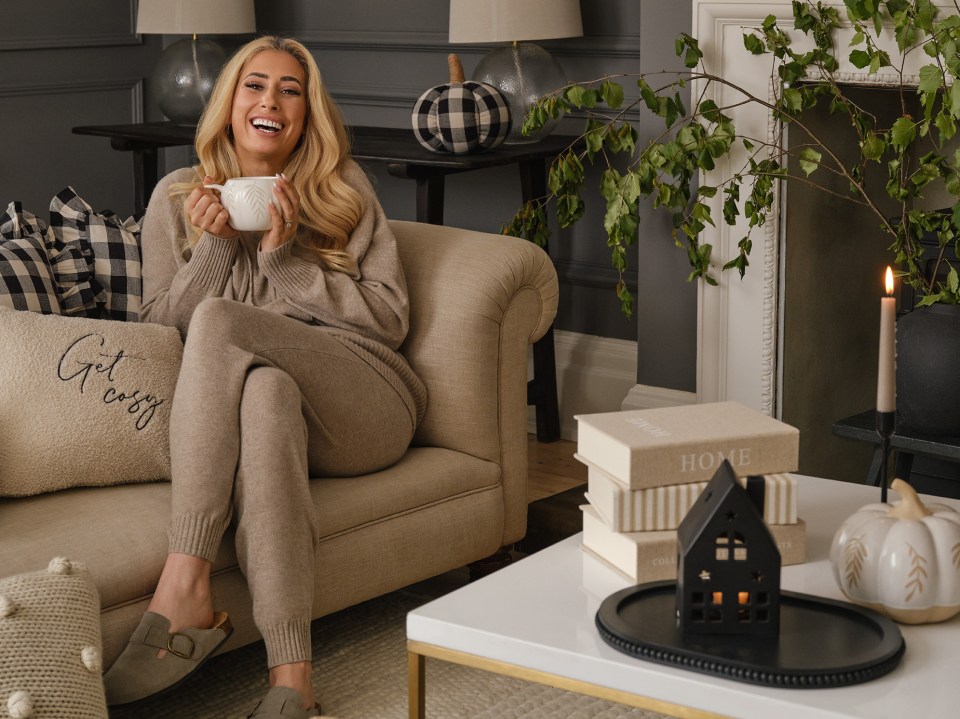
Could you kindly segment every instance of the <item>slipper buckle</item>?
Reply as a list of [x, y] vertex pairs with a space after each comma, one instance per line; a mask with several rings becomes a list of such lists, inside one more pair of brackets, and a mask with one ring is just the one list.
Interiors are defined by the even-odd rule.
[[[180, 658], [188, 660], [192, 659], [196, 646], [194, 640], [188, 635], [177, 632], [169, 634], [167, 641], [167, 651]], [[181, 638], [189, 642], [189, 650], [185, 651], [176, 646], [175, 641], [177, 638]]]

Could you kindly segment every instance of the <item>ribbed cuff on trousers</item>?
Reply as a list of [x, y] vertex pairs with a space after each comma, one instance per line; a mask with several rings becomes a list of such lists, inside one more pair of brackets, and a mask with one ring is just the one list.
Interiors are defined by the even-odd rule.
[[169, 531], [169, 552], [194, 555], [212, 562], [215, 558], [223, 535], [229, 520], [190, 515], [180, 515], [172, 518]]
[[306, 661], [311, 661], [311, 653], [310, 619], [301, 619], [262, 627], [258, 627], [262, 633], [267, 651], [267, 662], [268, 668], [283, 664]]

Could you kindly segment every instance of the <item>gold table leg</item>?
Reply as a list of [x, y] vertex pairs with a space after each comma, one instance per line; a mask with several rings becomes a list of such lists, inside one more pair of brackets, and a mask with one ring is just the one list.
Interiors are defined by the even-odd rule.
[[412, 651], [408, 651], [408, 719], [425, 719], [425, 657]]

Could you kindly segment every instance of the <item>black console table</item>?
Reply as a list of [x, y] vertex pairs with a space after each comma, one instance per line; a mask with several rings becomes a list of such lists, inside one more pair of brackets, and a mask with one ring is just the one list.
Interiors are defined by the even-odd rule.
[[[520, 177], [521, 198], [523, 202], [546, 195], [547, 189], [547, 163], [578, 140], [576, 136], [551, 135], [535, 143], [501, 146], [492, 151], [466, 155], [436, 154], [422, 147], [409, 129], [356, 126], [350, 128], [352, 136], [352, 154], [359, 162], [382, 162], [393, 177], [416, 180], [416, 220], [422, 222], [443, 225], [444, 182], [447, 175], [501, 166], [517, 165]], [[119, 125], [80, 126], [72, 129], [75, 134], [109, 138], [113, 149], [133, 152], [136, 213], [142, 213], [158, 179], [158, 150], [167, 147], [192, 145], [196, 128], [167, 122]], [[537, 437], [539, 441], [553, 441], [560, 437], [553, 330], [552, 325], [543, 337], [533, 345], [534, 377], [528, 384], [528, 403], [536, 406]]]
[[[901, 478], [914, 483], [914, 460], [918, 457], [928, 458], [946, 463], [957, 464], [960, 471], [960, 438], [936, 437], [903, 434], [895, 433], [891, 437], [890, 446], [894, 453], [894, 476]], [[882, 450], [876, 430], [875, 410], [870, 410], [837, 421], [832, 427], [833, 434], [837, 436], [872, 443], [875, 447], [871, 463], [865, 482], [879, 487]], [[940, 492], [934, 487], [930, 492], [955, 496], [960, 487], [951, 488], [955, 491]], [[921, 483], [919, 491], [928, 491]]]

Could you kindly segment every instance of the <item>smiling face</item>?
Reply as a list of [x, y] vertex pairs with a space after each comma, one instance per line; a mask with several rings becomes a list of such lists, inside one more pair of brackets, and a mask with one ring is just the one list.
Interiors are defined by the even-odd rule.
[[273, 175], [282, 170], [304, 131], [307, 111], [305, 71], [296, 58], [285, 52], [266, 50], [255, 55], [244, 65], [234, 92], [231, 116], [234, 147], [244, 176]]

